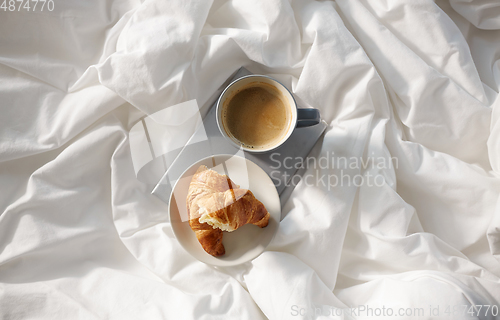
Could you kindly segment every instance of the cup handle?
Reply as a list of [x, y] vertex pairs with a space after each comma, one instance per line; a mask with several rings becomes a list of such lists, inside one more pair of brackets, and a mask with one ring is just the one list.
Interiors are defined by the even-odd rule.
[[318, 109], [306, 108], [298, 108], [297, 111], [297, 123], [296, 127], [298, 128], [302, 127], [306, 127], [315, 125], [319, 123], [321, 119], [320, 114]]

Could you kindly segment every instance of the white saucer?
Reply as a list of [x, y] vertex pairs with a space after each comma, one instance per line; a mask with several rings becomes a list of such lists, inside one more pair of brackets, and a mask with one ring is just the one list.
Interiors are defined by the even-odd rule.
[[[257, 165], [251, 161], [238, 156], [224, 155], [217, 155], [202, 159], [191, 166], [183, 173], [175, 185], [169, 203], [169, 215], [172, 229], [177, 239], [185, 250], [200, 261], [215, 266], [234, 266], [252, 260], [263, 252], [274, 236], [278, 228], [281, 214], [280, 200], [275, 186], [269, 176]], [[263, 229], [249, 223], [232, 232], [224, 232], [223, 241], [226, 253], [220, 257], [214, 257], [205, 252], [191, 229], [187, 218], [186, 201], [189, 185], [194, 174], [200, 165], [205, 165], [221, 174], [227, 174], [240, 188], [249, 189], [258, 200], [262, 202], [270, 214], [269, 225]]]

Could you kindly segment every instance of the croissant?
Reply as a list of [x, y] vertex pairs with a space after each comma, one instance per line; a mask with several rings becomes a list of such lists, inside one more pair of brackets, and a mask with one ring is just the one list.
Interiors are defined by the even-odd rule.
[[225, 250], [222, 242], [223, 230], [231, 232], [246, 224], [250, 223], [262, 227], [267, 227], [270, 215], [263, 204], [256, 198], [250, 190], [242, 189], [225, 175], [221, 175], [205, 166], [200, 166], [194, 175], [190, 184], [186, 201], [190, 227], [195, 233], [198, 240], [206, 252], [214, 256], [219, 256], [224, 254]]

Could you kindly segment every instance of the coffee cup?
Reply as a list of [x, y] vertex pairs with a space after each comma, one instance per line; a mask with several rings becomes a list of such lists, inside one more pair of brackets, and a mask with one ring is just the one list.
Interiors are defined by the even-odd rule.
[[316, 109], [306, 108], [298, 108], [294, 98], [290, 91], [282, 84], [273, 78], [263, 75], [248, 75], [234, 81], [225, 88], [218, 100], [216, 114], [217, 124], [222, 135], [235, 146], [249, 152], [262, 153], [271, 151], [281, 146], [291, 135], [296, 128], [311, 126], [320, 123], [320, 112]]

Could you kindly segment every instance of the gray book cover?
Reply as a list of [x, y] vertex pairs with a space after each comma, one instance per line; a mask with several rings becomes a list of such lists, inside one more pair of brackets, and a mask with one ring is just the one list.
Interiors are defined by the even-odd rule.
[[[168, 168], [163, 176], [151, 192], [168, 204], [173, 185], [185, 170], [200, 159], [219, 154], [235, 155], [242, 152], [245, 158], [257, 164], [270, 176], [277, 189], [282, 206], [285, 203], [297, 182], [297, 177], [291, 182], [293, 176], [300, 175], [303, 171], [298, 169], [301, 159], [305, 159], [326, 128], [326, 124], [323, 120], [319, 124], [309, 127], [297, 128], [286, 142], [278, 148], [268, 153], [259, 154], [249, 153], [236, 148], [222, 136], [216, 122], [216, 100], [203, 120], [203, 125], [199, 126], [186, 145], [168, 163]], [[226, 84], [246, 75], [253, 74], [242, 66]], [[286, 157], [286, 166], [283, 164]]]

